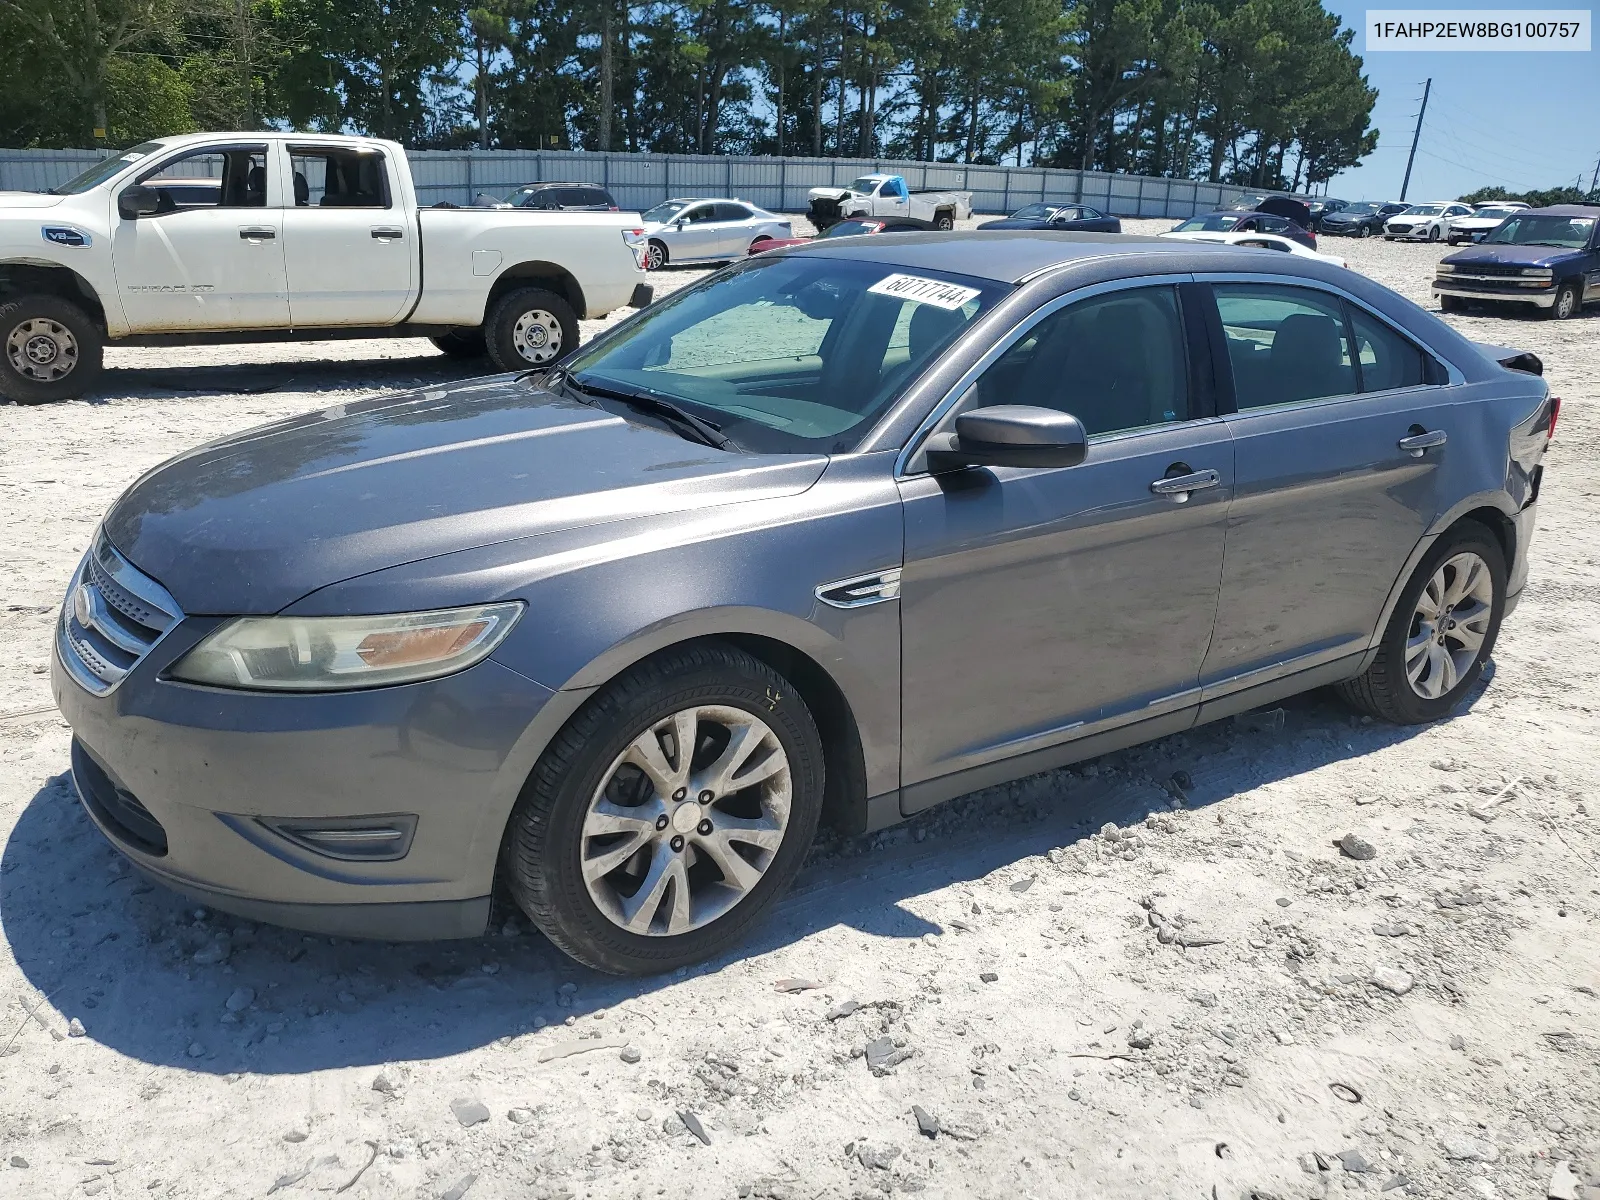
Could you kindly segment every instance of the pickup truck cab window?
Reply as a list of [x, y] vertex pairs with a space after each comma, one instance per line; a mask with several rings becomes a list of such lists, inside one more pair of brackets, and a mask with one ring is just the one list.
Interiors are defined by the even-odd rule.
[[[166, 159], [137, 175], [133, 184], [152, 186], [160, 203], [155, 213], [144, 213], [143, 217], [159, 216], [202, 208], [266, 208], [268, 200], [267, 148], [264, 144], [224, 148], [209, 147]], [[189, 180], [194, 181], [182, 194], [174, 188]]]
[[290, 145], [289, 151], [293, 174], [294, 206], [302, 207], [390, 208], [391, 202], [383, 154], [377, 151], [354, 151], [349, 149]]

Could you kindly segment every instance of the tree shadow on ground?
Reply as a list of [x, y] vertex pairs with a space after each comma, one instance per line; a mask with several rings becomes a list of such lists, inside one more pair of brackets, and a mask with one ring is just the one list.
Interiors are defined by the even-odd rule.
[[[1325, 692], [1287, 701], [1281, 718], [1237, 718], [953, 801], [883, 833], [853, 838], [823, 835], [795, 885], [752, 939], [725, 956], [674, 975], [643, 979], [607, 978], [575, 965], [507, 909], [489, 936], [462, 942], [389, 944], [310, 936], [202, 910], [132, 871], [83, 813], [66, 774], [47, 780], [23, 811], [0, 859], [0, 921], [21, 972], [46, 1002], [36, 1023], [25, 1018], [14, 1042], [60, 1035], [71, 1016], [83, 1021], [87, 1036], [139, 1061], [212, 1073], [286, 1073], [448, 1056], [535, 1028], [660, 990], [689, 975], [714, 974], [841, 924], [870, 937], [906, 939], [949, 932], [916, 912], [915, 899], [1085, 838], [1107, 821], [1126, 826], [1173, 806], [1176, 785], [1190, 810], [1406, 740], [1417, 732], [1358, 719]], [[194, 955], [226, 933], [229, 953], [223, 962], [199, 965]], [[239, 1014], [227, 1014], [228, 999], [252, 992]]]

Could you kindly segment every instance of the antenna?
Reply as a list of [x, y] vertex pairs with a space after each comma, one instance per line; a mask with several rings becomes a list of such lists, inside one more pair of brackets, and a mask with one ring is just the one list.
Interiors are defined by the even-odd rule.
[[1431, 88], [1431, 77], [1425, 82], [1425, 89], [1417, 119], [1399, 200], [1405, 201], [1423, 121]]

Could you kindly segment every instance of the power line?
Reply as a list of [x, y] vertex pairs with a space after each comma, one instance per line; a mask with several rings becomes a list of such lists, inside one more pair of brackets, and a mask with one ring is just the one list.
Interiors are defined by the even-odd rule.
[[[1497, 160], [1503, 160], [1504, 165], [1514, 166], [1529, 171], [1543, 172], [1553, 176], [1559, 174], [1560, 168], [1552, 165], [1548, 160], [1535, 160], [1522, 155], [1510, 153], [1496, 146], [1494, 153]], [[1475, 156], [1479, 148], [1471, 144], [1447, 125], [1441, 125], [1431, 118], [1425, 122], [1426, 127], [1453, 143], [1459, 153], [1469, 157]]]

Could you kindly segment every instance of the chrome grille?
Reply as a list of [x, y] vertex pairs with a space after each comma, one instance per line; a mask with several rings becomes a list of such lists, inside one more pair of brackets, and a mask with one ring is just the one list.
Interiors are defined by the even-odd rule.
[[114, 548], [102, 532], [75, 573], [62, 609], [60, 624], [60, 660], [81, 686], [96, 694], [108, 694], [183, 616], [180, 607], [161, 585], [138, 570]]

